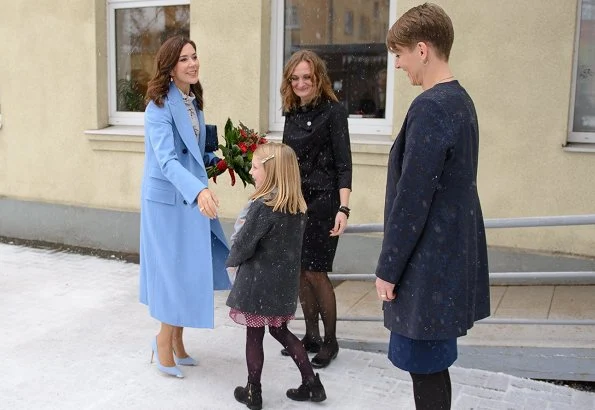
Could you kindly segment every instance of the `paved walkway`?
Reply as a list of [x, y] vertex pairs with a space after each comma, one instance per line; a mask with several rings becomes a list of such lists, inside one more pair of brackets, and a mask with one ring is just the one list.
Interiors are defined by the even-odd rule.
[[[234, 386], [245, 384], [244, 330], [230, 321], [224, 304], [226, 292], [218, 292], [216, 299], [216, 328], [212, 330], [186, 329], [186, 349], [201, 362], [197, 368], [184, 368], [186, 378], [182, 380], [161, 376], [149, 361], [151, 340], [159, 325], [147, 315], [146, 308], [137, 302], [138, 265], [88, 256], [0, 244], [0, 328], [4, 329], [0, 343], [0, 409], [246, 409], [232, 398]], [[279, 354], [280, 346], [268, 335], [265, 339], [265, 363], [263, 378], [264, 407], [268, 409], [368, 409], [373, 408], [414, 409], [410, 380], [407, 374], [391, 366], [384, 354], [360, 351], [343, 348], [331, 366], [319, 371], [329, 399], [321, 404], [291, 402], [285, 396], [285, 389], [299, 385], [300, 377], [292, 362]], [[493, 372], [453, 367], [451, 373], [453, 384], [453, 409], [533, 409], [586, 410], [595, 408], [595, 394]], [[373, 323], [366, 326], [382, 326]]]

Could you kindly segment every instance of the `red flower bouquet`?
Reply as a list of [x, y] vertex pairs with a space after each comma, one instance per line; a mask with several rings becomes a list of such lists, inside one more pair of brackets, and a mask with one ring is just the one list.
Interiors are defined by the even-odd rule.
[[207, 174], [216, 184], [216, 178], [227, 170], [231, 178], [231, 185], [234, 186], [236, 181], [236, 173], [244, 184], [244, 188], [248, 184], [254, 185], [254, 181], [252, 177], [249, 173], [253, 154], [257, 146], [267, 142], [264, 134], [260, 134], [249, 128], [240, 122], [236, 128], [228, 117], [224, 131], [224, 135], [225, 145], [219, 144], [219, 148], [222, 152], [223, 156], [217, 164], [207, 168]]

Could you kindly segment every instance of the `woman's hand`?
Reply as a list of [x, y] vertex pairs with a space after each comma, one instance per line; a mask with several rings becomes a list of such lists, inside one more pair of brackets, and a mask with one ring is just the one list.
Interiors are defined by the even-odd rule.
[[344, 231], [347, 225], [347, 216], [345, 213], [341, 212], [337, 212], [337, 214], [335, 218], [335, 223], [334, 227], [330, 230], [330, 236], [340, 236]]
[[220, 203], [214, 193], [207, 188], [205, 188], [198, 194], [197, 199], [197, 203], [200, 211], [203, 215], [209, 217], [207, 218], [213, 219], [217, 217], [217, 209]]

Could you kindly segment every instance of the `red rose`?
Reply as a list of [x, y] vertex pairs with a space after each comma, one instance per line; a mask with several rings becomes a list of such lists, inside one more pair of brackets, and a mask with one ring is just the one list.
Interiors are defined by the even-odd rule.
[[242, 129], [240, 129], [240, 134], [242, 138], [242, 139], [246, 139], [247, 135], [246, 131]]
[[259, 144], [263, 144], [268, 142], [266, 138], [265, 137], [261, 137], [259, 141]]
[[216, 165], [217, 169], [221, 172], [225, 171], [228, 167], [228, 166], [225, 160], [223, 159], [221, 159]]
[[242, 153], [246, 153], [248, 150], [248, 148], [245, 143], [241, 142], [238, 145], [238, 146], [240, 149]]
[[249, 150], [252, 152], [254, 152], [256, 150], [257, 146], [256, 142], [255, 144], [254, 142], [251, 146], [250, 144]]

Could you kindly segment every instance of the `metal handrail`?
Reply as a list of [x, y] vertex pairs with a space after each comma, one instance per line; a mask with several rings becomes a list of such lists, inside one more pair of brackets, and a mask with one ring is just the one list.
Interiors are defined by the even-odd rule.
[[[506, 285], [527, 285], [537, 280], [547, 280], [549, 285], [590, 285], [595, 284], [595, 272], [585, 271], [583, 272], [490, 272], [490, 284]], [[588, 225], [595, 225], [595, 214], [580, 215], [553, 216], [533, 217], [507, 218], [484, 219], [484, 226], [489, 229], [498, 228], [552, 227], [557, 226]], [[487, 318], [476, 322], [484, 324], [519, 324], [542, 325], [595, 325], [595, 320], [578, 320], [570, 319], [566, 320], [518, 318]], [[355, 224], [347, 227], [345, 233], [349, 234], [358, 233], [383, 233], [383, 223], [373, 223], [371, 224]], [[329, 279], [335, 280], [374, 281], [377, 277], [373, 274], [329, 274]], [[340, 321], [382, 321], [383, 317], [360, 316], [358, 317], [336, 317]], [[300, 320], [304, 317], [295, 317]]]
[[[534, 217], [502, 218], [484, 219], [484, 224], [486, 228], [511, 228], [534, 227], [572, 226], [573, 225], [588, 225], [595, 224], [595, 214], [587, 214], [583, 215], [550, 216]], [[346, 228], [345, 233], [383, 233], [383, 223], [371, 223], [369, 224], [358, 224], [350, 225]]]
[[[476, 323], [485, 324], [514, 324], [537, 325], [574, 325], [583, 326], [581, 325], [591, 326], [595, 326], [595, 320], [587, 319], [541, 319], [519, 318], [488, 318], [477, 321]], [[337, 321], [360, 322], [382, 322], [384, 319], [380, 316], [344, 316], [346, 317], [337, 316]], [[304, 320], [304, 316], [295, 316], [295, 319]]]
[[[576, 272], [489, 272], [490, 285], [506, 286], [504, 285], [530, 285], [536, 280], [542, 280], [541, 284], [546, 285], [595, 285], [595, 271], [580, 271]], [[374, 281], [377, 277], [373, 274], [347, 274], [327, 274], [331, 280], [343, 281], [347, 280], [358, 281]]]
[[[538, 325], [595, 325], [595, 320], [585, 319], [586, 320], [580, 319], [545, 319], [515, 318], [486, 318], [475, 322], [482, 324], [515, 324]], [[371, 316], [348, 316], [339, 318], [337, 318], [338, 321], [371, 322], [379, 322], [383, 321], [383, 317]], [[296, 319], [303, 319], [303, 316], [296, 316]]]

